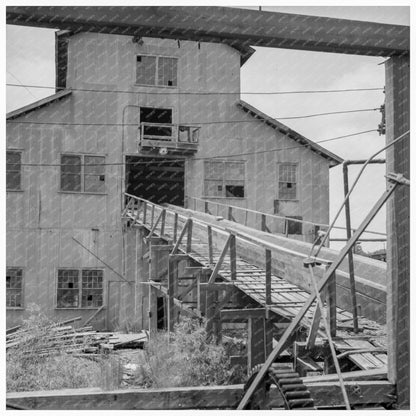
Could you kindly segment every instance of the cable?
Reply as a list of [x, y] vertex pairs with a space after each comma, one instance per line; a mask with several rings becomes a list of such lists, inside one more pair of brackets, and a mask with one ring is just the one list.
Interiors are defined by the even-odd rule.
[[8, 70], [6, 70], [7, 72], [8, 73], [20, 83], [18, 84], [10, 84], [19, 87], [23, 87], [37, 102], [38, 98], [34, 96], [34, 95], [28, 88], [28, 86], [24, 85], [15, 75]]
[[[380, 107], [376, 108], [366, 109], [349, 110], [332, 112], [318, 113], [300, 116], [282, 117], [278, 117], [274, 118], [270, 117], [266, 118], [258, 118], [256, 117], [252, 120], [236, 120], [220, 121], [202, 122], [180, 123], [181, 126], [192, 126], [222, 124], [231, 124], [252, 123], [272, 121], [299, 119], [310, 118], [322, 116], [342, 114], [365, 112], [376, 111], [380, 111]], [[46, 125], [76, 126], [100, 126], [98, 127], [107, 126], [133, 126], [138, 127], [138, 123], [78, 123], [56, 122], [20, 121], [15, 121], [11, 120], [6, 123], [17, 124]]]
[[[182, 162], [186, 159], [182, 158], [171, 159], [155, 160], [150, 161], [136, 162], [119, 162], [98, 164], [79, 164], [76, 166], [107, 166], [134, 165], [145, 165], [157, 163], [159, 164], [164, 163]], [[220, 159], [225, 158], [231, 157], [244, 156], [267, 153], [278, 151], [296, 149], [300, 146], [293, 146], [291, 147], [277, 148], [259, 151], [235, 154], [213, 156], [197, 158], [188, 159], [193, 161], [204, 160]], [[371, 132], [376, 132], [378, 129], [371, 129], [373, 130], [368, 130], [350, 134], [336, 137], [314, 142], [316, 144], [326, 142], [333, 141], [364, 134]], [[41, 164], [25, 163], [21, 163], [21, 166], [48, 167], [53, 167], [70, 166], [72, 165], [52, 164]], [[11, 148], [10, 151], [14, 151]]]
[[21, 87], [43, 89], [52, 89], [58, 91], [67, 89], [73, 91], [89, 92], [110, 93], [142, 94], [155, 95], [241, 95], [278, 95], [301, 94], [337, 93], [344, 92], [378, 91], [384, 90], [384, 88], [356, 88], [344, 89], [322, 90], [302, 90], [286, 91], [264, 92], [191, 92], [149, 92], [122, 90], [105, 90], [77, 88], [70, 88], [47, 86], [29, 85], [6, 83], [7, 86], [16, 87]]

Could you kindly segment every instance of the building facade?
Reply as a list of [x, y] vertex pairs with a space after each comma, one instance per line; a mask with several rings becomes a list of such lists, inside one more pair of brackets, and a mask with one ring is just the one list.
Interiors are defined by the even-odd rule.
[[[94, 315], [92, 322], [97, 329], [146, 326], [147, 310], [144, 285], [136, 284], [146, 279], [138, 269], [131, 276], [130, 265], [137, 257], [137, 246], [133, 252], [127, 242], [133, 237], [123, 230], [121, 216], [125, 192], [159, 203], [185, 205], [193, 197], [319, 223], [329, 223], [329, 168], [343, 162], [340, 158], [240, 100], [240, 67], [254, 51], [234, 45], [178, 41], [94, 33], [72, 33], [64, 31], [56, 34], [56, 94], [7, 114], [7, 327], [19, 324], [31, 302], [36, 304], [52, 318], [62, 320], [81, 315], [83, 322]], [[311, 226], [293, 224], [285, 231], [307, 241], [314, 239], [316, 230]]]

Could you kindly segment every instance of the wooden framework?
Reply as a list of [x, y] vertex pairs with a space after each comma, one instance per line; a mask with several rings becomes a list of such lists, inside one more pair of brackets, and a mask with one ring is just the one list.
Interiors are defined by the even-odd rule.
[[[409, 128], [409, 57], [410, 27], [327, 18], [214, 7], [133, 7], [117, 8], [117, 14], [112, 8], [98, 7], [31, 7], [9, 6], [6, 11], [6, 23], [66, 29], [110, 33], [120, 33], [126, 35], [160, 37], [201, 41], [223, 42], [234, 45], [252, 45], [318, 51], [392, 57], [386, 64], [386, 127], [387, 141], [391, 142]], [[410, 404], [409, 359], [410, 350], [409, 343], [409, 257], [409, 190], [402, 188], [388, 204], [388, 257], [389, 271], [388, 275], [389, 375], [390, 381], [397, 384], [398, 407], [408, 408]], [[408, 178], [410, 173], [409, 136], [387, 152], [387, 168]], [[289, 327], [276, 348], [266, 362], [271, 362], [288, 340], [288, 336], [302, 318], [301, 311]], [[319, 291], [326, 283], [337, 266], [333, 264], [319, 284]], [[303, 313], [310, 307], [314, 299], [312, 295], [302, 309]], [[350, 241], [356, 242], [359, 229]], [[146, 224], [146, 206], [142, 216]], [[265, 374], [260, 372], [257, 381]], [[154, 206], [152, 212], [152, 226], [154, 215]], [[244, 399], [239, 407], [244, 408]], [[350, 242], [345, 248], [352, 248]], [[178, 230], [175, 225], [174, 236]]]

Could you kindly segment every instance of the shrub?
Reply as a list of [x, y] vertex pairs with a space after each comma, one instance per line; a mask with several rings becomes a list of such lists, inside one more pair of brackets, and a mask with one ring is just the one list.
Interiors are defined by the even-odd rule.
[[207, 334], [204, 326], [196, 320], [183, 317], [181, 322], [175, 326], [175, 330], [169, 338], [168, 332], [160, 332], [151, 335], [150, 339], [145, 349], [145, 363], [140, 366], [136, 374], [136, 382], [142, 386], [155, 388], [187, 386], [216, 385], [230, 384], [240, 382], [241, 371], [230, 366], [229, 359], [223, 346], [207, 341]]
[[6, 355], [6, 379], [7, 391], [24, 391], [75, 388], [99, 386], [101, 377], [100, 357], [97, 361], [73, 356], [56, 350], [56, 345], [48, 338], [48, 334], [54, 322], [41, 313], [39, 308], [31, 307], [29, 316], [23, 323], [21, 328], [22, 334], [17, 346], [8, 348]]

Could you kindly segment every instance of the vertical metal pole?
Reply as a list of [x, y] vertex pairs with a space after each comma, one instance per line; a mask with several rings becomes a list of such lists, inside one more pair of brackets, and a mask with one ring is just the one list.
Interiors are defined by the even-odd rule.
[[[352, 249], [348, 251], [349, 277], [350, 275], [350, 290], [352, 310], [353, 318], [353, 322], [354, 332], [358, 333], [359, 329], [358, 324], [358, 312], [356, 294], [355, 281], [354, 266], [353, 253]], [[346, 227], [347, 240], [351, 239], [351, 225], [350, 208], [349, 197], [345, 203]], [[345, 161], [343, 164], [344, 194], [345, 198], [348, 194], [349, 190], [348, 177], [348, 166]]]

